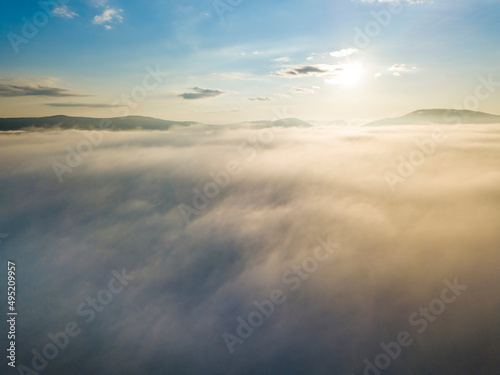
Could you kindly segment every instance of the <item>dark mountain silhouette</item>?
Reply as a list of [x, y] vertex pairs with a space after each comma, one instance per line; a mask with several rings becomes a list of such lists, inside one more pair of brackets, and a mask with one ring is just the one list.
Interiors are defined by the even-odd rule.
[[[209, 126], [196, 122], [192, 122], [170, 121], [148, 117], [136, 116], [129, 116], [121, 118], [111, 118], [107, 119], [83, 117], [74, 117], [59, 115], [58, 116], [25, 118], [0, 118], [0, 131], [21, 131], [62, 130], [74, 129], [81, 130], [108, 130], [115, 131], [138, 130], [157, 130], [164, 131], [169, 129], [173, 126], [180, 126], [185, 127], [197, 125], [202, 126]], [[257, 128], [274, 127], [308, 127], [313, 126], [299, 119], [280, 119], [275, 121], [257, 121], [245, 124], [251, 127]], [[245, 125], [243, 124], [232, 125], [237, 127]]]
[[[210, 126], [201, 123], [189, 121], [171, 121], [148, 117], [138, 116], [131, 116], [107, 119], [84, 117], [73, 117], [61, 115], [46, 117], [20, 118], [0, 118], [0, 131], [20, 131], [63, 130], [71, 129], [82, 130], [99, 130], [104, 129], [114, 131], [139, 130], [157, 130], [164, 131], [169, 129], [173, 126], [187, 127], [192, 126]], [[500, 116], [486, 113], [467, 110], [435, 109], [424, 109], [415, 111], [401, 117], [384, 119], [365, 124], [364, 126], [418, 125], [447, 124], [487, 124], [500, 123]], [[241, 126], [255, 128], [280, 127], [312, 127], [310, 123], [294, 118], [288, 118], [271, 121], [255, 121], [229, 125], [229, 127], [237, 127]]]
[[435, 109], [424, 109], [412, 112], [404, 116], [396, 118], [387, 118], [366, 124], [365, 126], [377, 126], [400, 125], [415, 125], [438, 124], [455, 124], [459, 123], [468, 124], [481, 124], [500, 123], [500, 116], [486, 113], [467, 110]]
[[86, 130], [99, 130], [104, 129], [117, 131], [122, 130], [167, 130], [172, 126], [188, 126], [200, 124], [195, 122], [180, 122], [163, 120], [149, 117], [135, 116], [129, 116], [121, 118], [112, 118], [108, 119], [79, 117], [72, 117], [60, 115], [56, 116], [32, 118], [0, 118], [0, 131], [5, 131], [22, 130], [26, 131], [41, 130], [71, 129]]

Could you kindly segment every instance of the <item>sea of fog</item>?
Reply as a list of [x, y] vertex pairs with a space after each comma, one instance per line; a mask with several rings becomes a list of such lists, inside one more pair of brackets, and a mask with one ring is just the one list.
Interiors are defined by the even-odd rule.
[[[500, 373], [500, 229], [500, 125], [271, 128], [179, 127], [168, 131], [88, 132], [74, 130], [0, 134], [0, 252], [4, 255], [0, 273], [2, 285], [7, 279], [7, 260], [16, 263], [17, 301], [16, 363], [19, 374], [315, 374], [491, 375]], [[2, 333], [2, 350], [10, 344]], [[2, 287], [2, 306], [7, 297]]]

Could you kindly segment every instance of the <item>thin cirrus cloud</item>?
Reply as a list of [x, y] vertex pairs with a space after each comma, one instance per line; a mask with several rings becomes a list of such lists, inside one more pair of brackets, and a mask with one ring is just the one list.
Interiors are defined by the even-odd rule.
[[71, 107], [78, 108], [76, 107], [91, 108], [112, 108], [120, 106], [118, 105], [109, 104], [101, 103], [47, 103], [44, 105], [54, 107]]
[[306, 88], [302, 88], [292, 87], [294, 88], [290, 89], [290, 93], [295, 94], [313, 94], [314, 92], [314, 90]]
[[248, 100], [253, 101], [262, 101], [260, 102], [268, 101], [272, 101], [273, 99], [269, 97], [250, 97], [252, 98], [248, 98]]
[[360, 51], [354, 48], [346, 48], [340, 50], [331, 52], [330, 55], [330, 56], [335, 57], [346, 57], [359, 52]]
[[394, 76], [401, 76], [401, 73], [413, 73], [417, 71], [419, 69], [415, 66], [414, 66], [410, 68], [405, 65], [407, 64], [396, 64], [386, 69], [391, 72], [392, 72]]
[[232, 73], [212, 73], [211, 76], [221, 79], [230, 80], [252, 80], [259, 79], [255, 77], [248, 74], [235, 72], [230, 72]]
[[97, 7], [105, 7], [107, 3], [108, 0], [92, 0], [93, 4]]
[[67, 5], [63, 5], [61, 6], [53, 9], [52, 12], [53, 15], [58, 17], [69, 18], [71, 19], [78, 15], [78, 14], [70, 10]]
[[224, 94], [228, 92], [220, 90], [214, 89], [206, 89], [199, 87], [195, 87], [191, 89], [195, 91], [196, 92], [184, 93], [177, 95], [187, 100], [203, 99], [206, 98], [216, 97]]
[[8, 84], [0, 83], [0, 97], [8, 97], [31, 96], [38, 96], [61, 97], [75, 97], [90, 96], [88, 95], [79, 94], [70, 90], [55, 87], [51, 87], [39, 85], [20, 85]]

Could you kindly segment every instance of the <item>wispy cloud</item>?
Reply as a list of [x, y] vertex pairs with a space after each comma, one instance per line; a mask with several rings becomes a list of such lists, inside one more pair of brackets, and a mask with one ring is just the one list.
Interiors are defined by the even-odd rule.
[[419, 70], [418, 69], [416, 66], [410, 68], [405, 65], [407, 64], [396, 64], [386, 69], [391, 72], [392, 72], [394, 76], [400, 76], [402, 72], [403, 73], [413, 73]]
[[61, 6], [52, 10], [52, 14], [59, 17], [68, 18], [72, 19], [73, 18], [76, 16], [78, 16], [78, 14], [70, 10], [67, 5], [63, 5]]
[[273, 99], [269, 97], [251, 97], [253, 98], [248, 98], [248, 100], [253, 101], [272, 101]]
[[93, 108], [111, 108], [119, 106], [119, 105], [108, 104], [102, 103], [47, 103], [44, 105], [54, 107], [74, 107]]
[[39, 96], [62, 97], [77, 97], [90, 96], [86, 95], [80, 94], [70, 90], [61, 88], [45, 86], [37, 84], [33, 84], [21, 85], [17, 84], [5, 83], [0, 82], [0, 97], [8, 97], [31, 96]]
[[288, 57], [279, 57], [281, 58], [277, 58], [273, 59], [273, 61], [278, 62], [289, 62], [290, 60], [290, 58]]
[[295, 94], [313, 94], [314, 92], [314, 90], [306, 88], [299, 88], [293, 87], [290, 91], [290, 93]]
[[319, 76], [331, 73], [335, 68], [334, 66], [319, 64], [321, 65], [299, 65], [288, 67], [272, 74], [272, 75], [286, 77], [290, 77], [313, 76]]
[[[333, 65], [324, 64], [310, 65], [302, 65], [290, 66], [270, 75], [290, 78], [313, 77], [319, 77], [323, 78], [325, 82], [332, 85], [349, 84], [355, 84], [359, 82], [364, 71], [363, 67], [360, 63], [350, 64], [339, 64]], [[306, 91], [295, 91], [295, 93], [311, 93]], [[301, 89], [294, 88], [291, 90], [299, 90]]]
[[178, 96], [188, 100], [199, 99], [209, 98], [212, 97], [216, 97], [224, 94], [228, 92], [220, 90], [214, 89], [206, 89], [198, 87], [195, 87], [191, 89], [195, 91], [194, 93], [183, 93], [178, 95]]
[[215, 77], [224, 79], [233, 80], [255, 80], [258, 78], [254, 77], [253, 77], [248, 74], [235, 72], [230, 72], [232, 73], [212, 73], [211, 75]]
[[101, 7], [105, 7], [107, 4], [108, 0], [92, 0], [93, 4], [96, 6]]
[[102, 25], [108, 30], [109, 30], [113, 27], [108, 24], [114, 22], [119, 22], [119, 23], [123, 21], [123, 18], [120, 13], [124, 12], [123, 11], [122, 9], [117, 9], [109, 8], [105, 10], [104, 10], [102, 14], [101, 15], [97, 15], [94, 17], [92, 22], [95, 24]]
[[359, 52], [359, 50], [354, 48], [345, 48], [347, 49], [343, 49], [336, 51], [334, 51], [330, 53], [330, 56], [335, 57], [346, 57]]

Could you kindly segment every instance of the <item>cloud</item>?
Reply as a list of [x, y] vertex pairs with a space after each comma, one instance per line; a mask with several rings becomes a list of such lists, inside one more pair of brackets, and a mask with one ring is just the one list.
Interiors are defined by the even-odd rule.
[[48, 106], [57, 107], [72, 107], [76, 108], [80, 107], [85, 108], [113, 108], [121, 105], [106, 104], [104, 103], [47, 103], [44, 105]]
[[252, 76], [248, 74], [236, 72], [231, 72], [233, 73], [212, 73], [211, 75], [219, 78], [231, 80], [255, 80], [258, 78]]
[[70, 90], [61, 88], [44, 86], [39, 84], [25, 84], [23, 85], [10, 83], [6, 83], [5, 80], [0, 80], [0, 97], [8, 97], [31, 96], [38, 96], [61, 97], [71, 97], [69, 96], [77, 97], [90, 96], [86, 95], [80, 94]]
[[288, 57], [279, 57], [281, 58], [277, 58], [273, 59], [273, 61], [278, 62], [289, 62], [290, 60], [290, 58]]
[[330, 53], [330, 56], [335, 57], [346, 57], [359, 52], [359, 50], [352, 48], [345, 48], [347, 49], [343, 49], [336, 51]]
[[396, 76], [401, 76], [401, 73], [413, 73], [419, 70], [418, 69], [418, 68], [414, 66], [415, 67], [409, 68], [405, 65], [407, 64], [395, 64], [387, 69], [388, 71], [393, 72], [393, 75]]
[[92, 3], [97, 7], [106, 7], [108, 2], [108, 0], [92, 0]]
[[363, 67], [359, 62], [354, 64], [345, 64], [329, 65], [325, 64], [309, 65], [298, 65], [285, 68], [272, 74], [272, 76], [277, 76], [291, 78], [312, 77], [322, 77], [326, 83], [334, 85], [345, 84], [355, 84], [359, 82], [364, 71]]
[[69, 18], [71, 19], [78, 15], [78, 14], [70, 10], [66, 5], [63, 5], [61, 6], [52, 10], [52, 14], [59, 17]]
[[205, 98], [216, 97], [224, 94], [228, 92], [215, 89], [206, 89], [198, 87], [195, 87], [191, 89], [195, 91], [194, 93], [183, 93], [178, 95], [178, 96], [188, 100], [197, 99], [203, 99]]
[[306, 88], [298, 88], [294, 87], [290, 89], [290, 93], [295, 94], [313, 94], [314, 92], [314, 90]]
[[274, 99], [267, 97], [251, 97], [253, 98], [248, 98], [248, 100], [253, 101], [271, 101]]
[[107, 30], [108, 30], [112, 29], [110, 25], [106, 25], [106, 23], [116, 22], [120, 22], [120, 24], [123, 20], [123, 17], [119, 14], [123, 12], [123, 10], [122, 9], [118, 9], [108, 8], [109, 9], [105, 9], [101, 15], [97, 15], [94, 17], [92, 23], [100, 25], [104, 25]]
[[[500, 133], [498, 126], [464, 126], [436, 148], [393, 195], [383, 177], [387, 170], [397, 171], [402, 156], [415, 154], [430, 136], [449, 127], [417, 127], [347, 128], [332, 126], [305, 128], [253, 129], [221, 127], [182, 127], [166, 132], [104, 132], [99, 143], [98, 132], [64, 131], [0, 136], [0, 170], [0, 229], [10, 235], [1, 245], [5, 258], [14, 260], [22, 275], [18, 281], [23, 303], [23, 319], [17, 322], [16, 361], [31, 368], [34, 349], [41, 355], [51, 340], [46, 335], [63, 331], [67, 322], [74, 321], [81, 331], [48, 365], [49, 374], [180, 374], [364, 374], [365, 360], [385, 364], [381, 342], [392, 351], [401, 331], [409, 332], [413, 341], [383, 372], [387, 374], [435, 374], [444, 375], [497, 374], [500, 330], [498, 323], [500, 244], [498, 232]], [[250, 316], [263, 322], [240, 332], [252, 335], [237, 345], [231, 356], [222, 336], [226, 332], [235, 335], [240, 321]], [[51, 166], [54, 161], [65, 163], [69, 150], [86, 152], [81, 162], [59, 184]], [[287, 299], [268, 316], [260, 315], [254, 303], [270, 300], [271, 293], [279, 288]], [[135, 276], [125, 288], [111, 283], [122, 292], [107, 294], [113, 269]], [[458, 297], [447, 291], [444, 312], [439, 303], [446, 280], [453, 281], [469, 286]], [[178, 211], [181, 203], [193, 207], [194, 196], [200, 211], [187, 226]], [[313, 255], [328, 256], [327, 250], [318, 247], [318, 238], [340, 244], [325, 260], [315, 264]], [[241, 169], [227, 180], [226, 165], [234, 160]], [[207, 203], [199, 197], [206, 187], [209, 194], [219, 187], [219, 193]], [[100, 312], [87, 305], [90, 297]], [[85, 314], [76, 313], [83, 302]], [[408, 318], [417, 313], [412, 326]], [[92, 310], [95, 318], [86, 324]], [[417, 332], [426, 321], [426, 331]], [[262, 311], [270, 311], [266, 301]]]
[[406, 67], [406, 65], [404, 64], [396, 64], [386, 69], [389, 71], [405, 72], [409, 71]]
[[320, 64], [318, 65], [297, 65], [286, 68], [272, 74], [272, 75], [292, 78], [296, 77], [311, 76], [319, 76], [331, 73], [333, 71], [337, 68], [334, 66]]

